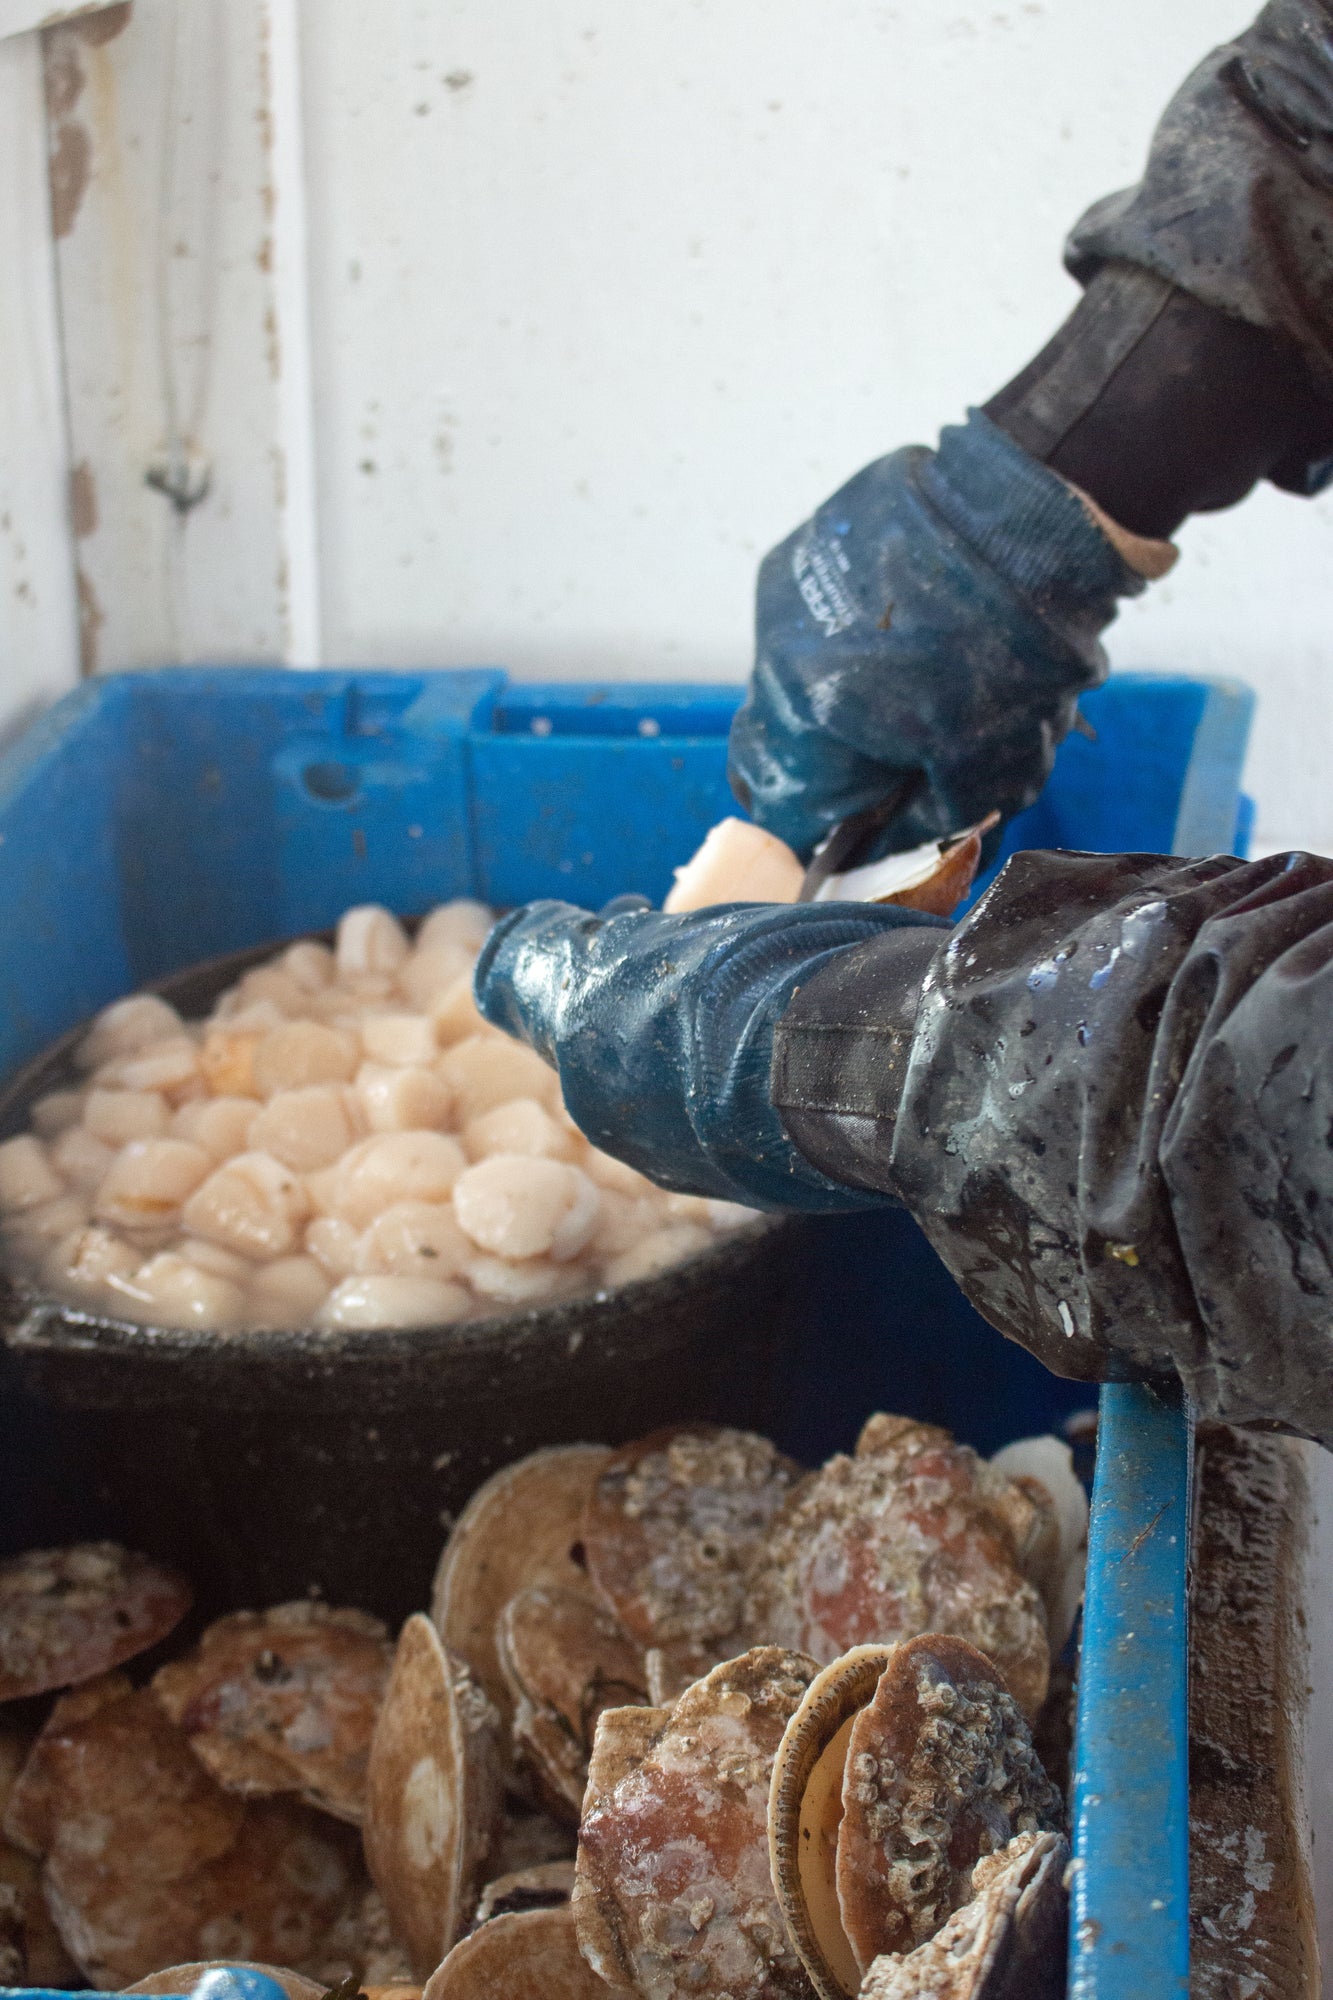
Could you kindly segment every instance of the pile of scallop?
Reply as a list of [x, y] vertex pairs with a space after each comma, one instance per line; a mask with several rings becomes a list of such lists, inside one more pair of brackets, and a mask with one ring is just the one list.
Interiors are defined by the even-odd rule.
[[183, 1579], [109, 1544], [30, 1553], [0, 1568], [0, 1979], [178, 1992], [208, 1962], [259, 1963], [300, 2000], [343, 1980], [381, 2000], [672, 2000], [923, 2000], [1051, 2000], [1065, 1989], [1065, 1801], [1033, 1742], [1053, 1741], [1068, 1710], [1068, 1682], [1051, 1673], [1079, 1605], [1087, 1513], [1067, 1447], [1052, 1438], [1025, 1440], [986, 1462], [936, 1427], [882, 1414], [869, 1421], [854, 1451], [806, 1474], [759, 1435], [712, 1426], [677, 1427], [621, 1448], [553, 1447], [505, 1468], [475, 1494], [444, 1547], [429, 1613], [410, 1616], [396, 1641], [364, 1613], [303, 1602], [225, 1616], [164, 1664], [164, 1639], [189, 1613]]
[[97, 1018], [76, 1056], [83, 1080], [34, 1104], [30, 1132], [0, 1144], [0, 1218], [8, 1267], [67, 1303], [114, 1317], [173, 1327], [360, 1329], [445, 1324], [618, 1286], [687, 1260], [754, 1215], [735, 1204], [665, 1194], [636, 1172], [589, 1145], [563, 1109], [555, 1071], [478, 1015], [470, 975], [493, 914], [477, 902], [453, 901], [427, 916], [412, 939], [386, 909], [363, 905], [343, 915], [333, 947], [300, 941], [244, 975], [201, 1022], [186, 1022], [162, 998], [143, 994], [114, 1003]]

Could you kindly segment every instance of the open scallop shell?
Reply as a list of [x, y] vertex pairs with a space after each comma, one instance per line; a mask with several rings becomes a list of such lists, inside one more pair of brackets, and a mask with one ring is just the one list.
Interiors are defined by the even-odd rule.
[[890, 854], [868, 864], [828, 877], [815, 892], [814, 901], [864, 901], [897, 905], [948, 918], [971, 887], [981, 856], [983, 835], [999, 820], [994, 812], [977, 825], [945, 839], [928, 842], [915, 849]]
[[857, 1993], [861, 1975], [842, 1926], [836, 1892], [836, 1844], [842, 1817], [842, 1788], [849, 1738], [857, 1715], [871, 1701], [892, 1649], [863, 1645], [823, 1669], [812, 1682], [786, 1728], [775, 1758], [768, 1810], [768, 1834], [771, 1876], [784, 1922], [820, 2000], [843, 2000]]
[[539, 1795], [552, 1811], [578, 1824], [587, 1777], [587, 1762], [598, 1716], [605, 1709], [647, 1702], [643, 1656], [597, 1599], [585, 1580], [580, 1588], [532, 1586], [516, 1595], [501, 1615], [496, 1639], [502, 1667], [514, 1705], [513, 1744], [517, 1758], [535, 1778]]
[[980, 1860], [1021, 1832], [1055, 1832], [1062, 1814], [1061, 1800], [1035, 1758], [1026, 1724], [998, 1672], [974, 1647], [945, 1635], [922, 1635], [896, 1648], [859, 1647], [821, 1672], [791, 1719], [775, 1759], [768, 1811], [771, 1873], [785, 1923], [820, 2000], [847, 2000], [858, 1993], [870, 1963], [885, 1950], [910, 1950], [936, 1931], [971, 1893]]
[[1017, 1832], [1061, 1830], [1064, 1803], [1039, 1762], [1025, 1718], [996, 1666], [968, 1642], [945, 1634], [925, 1634], [897, 1648], [850, 1732], [836, 1858], [837, 1892], [843, 1927], [862, 1974], [882, 1951], [903, 1950], [925, 1941], [971, 1893], [977, 1860], [1007, 1844]]
[[479, 1897], [473, 1928], [504, 1915], [525, 1913], [532, 1910], [558, 1907], [569, 1903], [574, 1885], [575, 1862], [572, 1858], [546, 1862], [502, 1875], [487, 1883]]
[[1062, 2000], [1066, 1990], [1067, 1897], [1063, 1882], [1070, 1851], [1061, 1835], [1047, 1832], [1020, 1834], [1002, 1850], [976, 1864], [973, 1898], [955, 1912], [934, 1937], [908, 1954], [889, 1954], [875, 1958], [860, 1989], [860, 2000], [974, 2000]]
[[428, 1981], [421, 2000], [608, 2000], [608, 1988], [581, 1956], [569, 1905], [496, 1916], [454, 1947]]
[[513, 1699], [502, 1670], [496, 1642], [497, 1623], [506, 1604], [522, 1590], [533, 1585], [582, 1586], [586, 1579], [580, 1558], [583, 1514], [598, 1474], [611, 1452], [604, 1446], [578, 1444], [540, 1450], [500, 1470], [473, 1494], [453, 1529], [439, 1563], [432, 1591], [431, 1619], [446, 1648], [467, 1662], [508, 1729], [513, 1720]]
[[404, 1625], [370, 1751], [364, 1843], [368, 1867], [415, 1969], [423, 1978], [439, 1964], [463, 1929], [474, 1906], [479, 1877], [501, 1816], [502, 1790], [497, 1716], [460, 1661], [447, 1653], [429, 1620], [417, 1613]]
[[1073, 1469], [1073, 1454], [1068, 1444], [1053, 1436], [1036, 1436], [1015, 1441], [992, 1456], [990, 1466], [1030, 1493], [1039, 1488], [1048, 1499], [1053, 1524], [1042, 1548], [1027, 1562], [1020, 1557], [1020, 1567], [1041, 1592], [1047, 1612], [1052, 1655], [1061, 1652], [1071, 1633], [1082, 1598], [1088, 1535], [1089, 1509], [1086, 1491]]

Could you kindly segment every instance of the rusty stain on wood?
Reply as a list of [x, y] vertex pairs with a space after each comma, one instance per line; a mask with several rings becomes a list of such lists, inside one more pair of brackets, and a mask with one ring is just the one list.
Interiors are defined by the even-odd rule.
[[89, 462], [84, 458], [72, 468], [70, 475], [70, 506], [71, 524], [76, 537], [82, 539], [95, 533], [98, 526], [98, 512], [95, 479]]
[[87, 82], [80, 51], [81, 36], [73, 24], [48, 31], [44, 37], [44, 76], [48, 121], [49, 177], [53, 234], [57, 240], [68, 236], [72, 231], [91, 176], [92, 146], [88, 127], [74, 114]]
[[92, 581], [80, 566], [76, 572], [78, 604], [80, 666], [83, 677], [89, 677], [97, 671], [100, 631], [106, 619]]

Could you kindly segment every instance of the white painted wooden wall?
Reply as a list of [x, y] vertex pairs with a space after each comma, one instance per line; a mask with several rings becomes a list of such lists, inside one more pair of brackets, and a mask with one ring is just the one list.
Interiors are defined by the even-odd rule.
[[[0, 668], [11, 713], [73, 676], [73, 577], [82, 588], [84, 653], [100, 667], [206, 657], [386, 664], [500, 661], [530, 675], [743, 676], [754, 567], [764, 549], [870, 455], [933, 433], [1003, 381], [1053, 329], [1076, 295], [1058, 260], [1062, 234], [1089, 199], [1136, 176], [1158, 109], [1196, 57], [1248, 19], [1252, 1], [914, 0], [484, 0], [137, 0], [121, 31], [103, 40], [98, 16], [45, 34], [48, 78], [73, 51], [84, 80], [65, 121], [88, 132], [89, 179], [50, 266], [36, 35], [0, 42], [0, 253], [23, 282], [0, 289], [0, 516], [18, 521], [43, 582], [37, 600], [15, 597], [12, 533], [0, 531]], [[1117, 664], [1244, 675], [1263, 696], [1251, 767], [1263, 847], [1297, 840], [1333, 851], [1324, 759], [1333, 709], [1333, 507], [1261, 491], [1242, 510], [1188, 526], [1179, 570], [1123, 616], [1110, 641]], [[40, 0], [0, 0], [0, 34], [47, 13]], [[208, 469], [208, 495], [182, 514], [145, 477], [184, 491]], [[82, 534], [70, 545], [66, 496], [72, 466]]]

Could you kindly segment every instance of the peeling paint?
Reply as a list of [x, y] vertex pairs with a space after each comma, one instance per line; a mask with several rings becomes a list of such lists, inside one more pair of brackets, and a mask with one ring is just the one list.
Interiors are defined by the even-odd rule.
[[92, 581], [81, 567], [76, 572], [78, 603], [80, 669], [85, 678], [93, 675], [97, 669], [100, 632], [105, 622], [105, 616]]
[[91, 174], [91, 141], [86, 126], [71, 120], [65, 122], [53, 132], [50, 159], [50, 184], [53, 234], [58, 239], [71, 235]]
[[95, 479], [88, 459], [83, 459], [72, 468], [70, 475], [70, 513], [72, 529], [76, 537], [82, 539], [94, 534], [98, 526], [98, 511]]
[[72, 25], [49, 31], [44, 37], [44, 71], [48, 121], [49, 177], [53, 233], [57, 241], [71, 234], [91, 176], [92, 144], [88, 128], [74, 114], [87, 82], [79, 45], [82, 38]]

